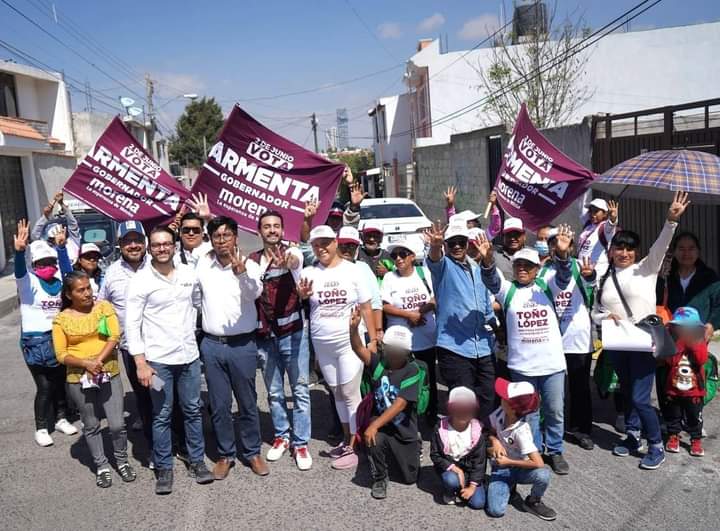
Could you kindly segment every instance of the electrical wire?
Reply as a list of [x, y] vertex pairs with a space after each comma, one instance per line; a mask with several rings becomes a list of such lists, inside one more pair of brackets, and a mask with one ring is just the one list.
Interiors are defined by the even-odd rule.
[[370, 35], [383, 49], [392, 59], [397, 61], [398, 59], [389, 49], [379, 38], [376, 33], [371, 30], [371, 29], [365, 21], [353, 6], [349, 0], [344, 1], [365, 29]]

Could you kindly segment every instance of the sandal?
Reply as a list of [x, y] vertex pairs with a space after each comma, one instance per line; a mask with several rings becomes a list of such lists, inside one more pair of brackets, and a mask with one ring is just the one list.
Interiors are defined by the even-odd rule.
[[98, 471], [96, 475], [96, 485], [101, 488], [109, 488], [112, 484], [112, 480], [111, 471], [108, 469], [103, 469]]
[[118, 472], [122, 480], [127, 483], [132, 482], [137, 478], [136, 473], [132, 467], [128, 463], [124, 463], [118, 467]]

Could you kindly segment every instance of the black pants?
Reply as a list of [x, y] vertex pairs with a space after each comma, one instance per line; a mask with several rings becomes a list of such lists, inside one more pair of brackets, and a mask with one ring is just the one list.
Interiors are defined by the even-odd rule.
[[442, 377], [449, 390], [462, 385], [473, 390], [477, 397], [479, 404], [478, 418], [484, 419], [495, 409], [496, 405], [494, 388], [495, 376], [495, 368], [491, 355], [480, 358], [466, 358], [438, 346], [438, 366]]
[[65, 383], [66, 377], [66, 370], [64, 364], [53, 367], [48, 367], [36, 365], [26, 365], [31, 373], [37, 389], [34, 401], [34, 411], [36, 430], [45, 429], [51, 431], [54, 427], [56, 421], [67, 416], [67, 407]]
[[427, 413], [433, 423], [438, 419], [434, 418], [438, 410], [437, 370], [436, 368], [437, 358], [437, 352], [435, 346], [434, 348], [413, 352], [413, 353], [416, 358], [426, 363], [428, 368], [429, 390], [430, 393]]
[[398, 469], [402, 483], [412, 484], [417, 481], [419, 470], [419, 441], [403, 442], [391, 433], [380, 430], [376, 436], [376, 445], [367, 449], [368, 458], [373, 481], [388, 479], [388, 459], [391, 455]]
[[[703, 421], [702, 413], [704, 405], [702, 398], [696, 397], [668, 397], [665, 406], [663, 413], [669, 435], [676, 435], [685, 429], [690, 435], [692, 439], [700, 439], [702, 435]], [[683, 428], [683, 418], [686, 422]]]
[[592, 360], [592, 353], [578, 354], [565, 354], [568, 378], [567, 377], [568, 392], [566, 402], [566, 432], [579, 434], [590, 435], [592, 430], [592, 404], [590, 382], [590, 371]]

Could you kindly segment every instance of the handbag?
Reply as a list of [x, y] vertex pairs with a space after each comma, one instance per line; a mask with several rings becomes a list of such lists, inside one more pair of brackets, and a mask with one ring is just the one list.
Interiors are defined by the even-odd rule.
[[663, 297], [662, 304], [656, 306], [656, 313], [662, 320], [664, 324], [668, 324], [672, 319], [672, 313], [669, 308], [668, 303], [669, 296], [669, 292], [667, 284], [667, 278], [664, 278]]
[[[655, 314], [652, 314], [645, 317], [638, 322], [635, 322], [635, 326], [649, 334], [652, 338], [654, 349], [652, 353], [656, 359], [660, 359], [674, 356], [676, 352], [675, 342], [670, 334], [661, 317]], [[615, 269], [613, 267], [611, 275], [617, 292], [629, 319], [634, 322], [634, 317], [617, 280]]]

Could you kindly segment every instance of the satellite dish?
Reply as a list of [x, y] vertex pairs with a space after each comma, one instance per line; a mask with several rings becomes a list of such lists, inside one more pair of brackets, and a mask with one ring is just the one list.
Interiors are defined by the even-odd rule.
[[131, 107], [127, 108], [128, 115], [135, 117], [143, 113], [143, 109], [138, 107]]
[[135, 102], [136, 101], [131, 98], [127, 97], [120, 97], [120, 102], [122, 106], [126, 108], [132, 106]]

